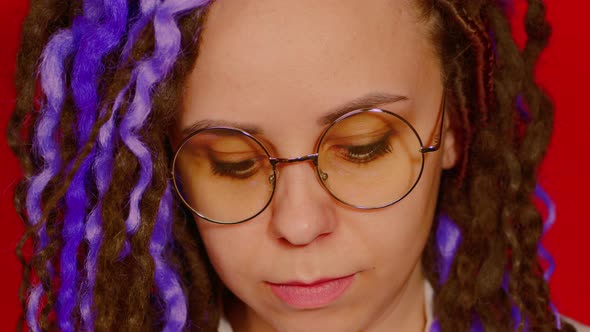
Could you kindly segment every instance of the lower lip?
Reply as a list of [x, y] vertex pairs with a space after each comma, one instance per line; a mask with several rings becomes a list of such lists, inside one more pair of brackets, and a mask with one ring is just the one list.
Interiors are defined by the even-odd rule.
[[325, 281], [309, 285], [279, 284], [269, 284], [273, 293], [289, 306], [299, 309], [310, 309], [324, 307], [337, 300], [349, 287], [353, 283], [355, 275], [351, 275], [346, 277], [335, 279]]

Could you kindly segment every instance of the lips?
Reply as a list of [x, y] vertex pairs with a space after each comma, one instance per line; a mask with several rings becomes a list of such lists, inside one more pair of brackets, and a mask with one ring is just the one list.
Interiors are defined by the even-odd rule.
[[332, 278], [319, 280], [312, 283], [305, 283], [296, 281], [285, 283], [268, 283], [273, 293], [286, 304], [294, 308], [301, 309], [312, 309], [326, 306], [340, 298], [354, 281], [356, 273], [348, 276], [337, 278]]

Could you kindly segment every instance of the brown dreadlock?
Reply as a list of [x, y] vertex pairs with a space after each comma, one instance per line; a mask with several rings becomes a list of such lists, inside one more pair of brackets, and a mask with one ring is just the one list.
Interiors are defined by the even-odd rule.
[[[529, 0], [525, 24], [528, 40], [522, 52], [515, 44], [506, 15], [496, 1], [421, 0], [419, 5], [425, 18], [432, 26], [432, 39], [438, 50], [445, 75], [451, 121], [462, 148], [462, 162], [443, 176], [438, 209], [448, 214], [462, 230], [463, 238], [447, 282], [435, 288], [435, 309], [442, 331], [468, 331], [475, 313], [487, 331], [512, 331], [511, 304], [515, 304], [527, 320], [531, 331], [556, 331], [555, 317], [549, 308], [549, 291], [537, 259], [537, 247], [542, 231], [542, 219], [530, 199], [535, 188], [537, 168], [545, 152], [551, 134], [553, 107], [547, 96], [534, 81], [534, 68], [540, 53], [547, 44], [551, 30], [545, 18], [545, 7], [541, 0]], [[157, 87], [148, 126], [140, 131], [141, 136], [152, 152], [154, 178], [141, 203], [142, 224], [130, 243], [132, 254], [120, 260], [120, 254], [125, 244], [125, 217], [129, 208], [124, 204], [131, 190], [118, 184], [136, 180], [139, 162], [123, 143], [115, 147], [113, 178], [101, 207], [102, 218], [109, 221], [103, 225], [103, 242], [99, 253], [94, 298], [96, 331], [122, 330], [127, 331], [158, 330], [158, 302], [152, 296], [154, 265], [148, 251], [148, 243], [154, 226], [158, 205], [168, 178], [170, 147], [165, 134], [172, 123], [181, 102], [182, 86], [196, 59], [198, 50], [194, 35], [205, 23], [205, 15], [198, 10], [180, 20], [183, 53], [176, 62], [172, 75]], [[24, 270], [20, 296], [24, 310], [32, 273], [40, 280], [47, 298], [42, 310], [41, 328], [47, 331], [57, 329], [51, 315], [56, 303], [55, 287], [47, 266], [57, 266], [63, 244], [60, 236], [63, 218], [60, 205], [70, 180], [79, 163], [53, 177], [43, 194], [44, 217], [49, 244], [27, 261], [21, 251], [24, 244], [42, 225], [29, 225], [25, 206], [27, 179], [40, 170], [39, 162], [30, 150], [36, 116], [38, 60], [50, 36], [59, 29], [70, 26], [74, 17], [82, 11], [80, 1], [31, 0], [29, 15], [24, 24], [16, 80], [18, 99], [8, 127], [8, 143], [21, 162], [25, 177], [15, 190], [15, 206], [28, 228], [17, 250]], [[183, 280], [183, 289], [188, 298], [190, 330], [215, 331], [219, 320], [217, 280], [208, 262], [190, 215], [178, 207], [174, 217], [174, 250], [171, 259]], [[133, 64], [154, 50], [153, 25], [148, 23], [140, 34], [127, 62], [117, 62], [118, 49], [103, 60], [106, 69], [100, 85], [102, 105], [111, 110], [117, 94], [129, 80]], [[68, 95], [60, 121], [60, 154], [65, 163], [83, 160], [96, 144], [91, 138], [83, 149], [77, 149], [72, 126], [76, 119], [72, 97]], [[438, 285], [439, 276], [436, 267], [434, 238], [432, 231], [422, 258], [424, 269], [431, 284]], [[516, 116], [515, 107], [518, 96], [525, 101], [530, 112], [530, 120], [526, 121]], [[110, 113], [106, 113], [95, 123], [92, 133], [96, 135]], [[505, 271], [509, 272], [508, 295], [501, 289]], [[119, 123], [127, 110], [129, 101], [125, 101], [115, 121]], [[575, 330], [568, 324], [564, 324], [566, 332]]]

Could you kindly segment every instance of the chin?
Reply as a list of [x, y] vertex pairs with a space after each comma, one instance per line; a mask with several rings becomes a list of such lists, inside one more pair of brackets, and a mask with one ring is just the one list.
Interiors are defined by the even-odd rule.
[[358, 321], [351, 321], [349, 316], [345, 318], [341, 317], [330, 318], [328, 317], [318, 317], [311, 319], [305, 319], [297, 318], [297, 314], [293, 317], [287, 320], [275, 320], [272, 325], [275, 330], [279, 332], [357, 332], [365, 330], [364, 326], [360, 326]]
[[366, 318], [370, 316], [363, 304], [359, 303], [357, 308], [345, 307], [333, 308], [327, 307], [318, 309], [290, 310], [281, 312], [267, 313], [263, 319], [267, 321], [274, 331], [281, 332], [353, 332], [366, 331], [370, 324]]

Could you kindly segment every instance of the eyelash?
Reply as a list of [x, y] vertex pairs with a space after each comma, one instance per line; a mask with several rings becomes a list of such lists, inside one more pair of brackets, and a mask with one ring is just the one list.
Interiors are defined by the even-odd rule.
[[389, 142], [390, 134], [388, 134], [383, 137], [377, 141], [364, 145], [355, 145], [341, 146], [340, 148], [345, 150], [339, 153], [342, 158], [348, 161], [359, 164], [365, 164], [373, 161], [383, 156], [388, 153], [392, 153], [392, 148]]
[[258, 167], [256, 167], [257, 162], [255, 158], [242, 161], [238, 162], [226, 162], [211, 160], [211, 169], [213, 174], [225, 177], [228, 177], [240, 179], [244, 179], [248, 178], [254, 174]]
[[[367, 164], [387, 154], [392, 152], [392, 148], [389, 143], [390, 133], [388, 133], [378, 140], [378, 141], [363, 145], [357, 145], [335, 146], [340, 150], [338, 153], [342, 158], [353, 163], [360, 164]], [[258, 170], [256, 158], [235, 162], [225, 162], [212, 159], [210, 162], [212, 173], [219, 176], [240, 179], [245, 179], [251, 177]]]

